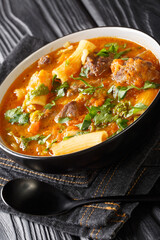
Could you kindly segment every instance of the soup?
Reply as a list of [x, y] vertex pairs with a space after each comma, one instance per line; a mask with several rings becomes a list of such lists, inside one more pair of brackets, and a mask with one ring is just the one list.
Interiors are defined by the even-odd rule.
[[135, 121], [147, 108], [152, 102], [158, 93], [160, 85], [160, 69], [158, 61], [152, 52], [133, 42], [117, 38], [102, 37], [97, 39], [82, 40], [77, 43], [71, 43], [67, 42], [63, 47], [49, 54], [42, 57], [28, 68], [15, 80], [6, 93], [2, 101], [0, 108], [0, 133], [3, 140], [8, 147], [14, 151], [29, 155], [42, 156], [61, 155], [79, 151], [88, 148], [105, 141], [123, 130]]

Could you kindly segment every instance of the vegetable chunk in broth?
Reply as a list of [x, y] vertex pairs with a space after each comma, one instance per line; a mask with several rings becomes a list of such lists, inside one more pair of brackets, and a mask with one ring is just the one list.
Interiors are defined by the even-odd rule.
[[60, 155], [66, 154], [82, 150], [93, 146], [102, 142], [115, 135], [126, 128], [136, 120], [147, 108], [152, 102], [158, 93], [160, 86], [160, 67], [158, 61], [151, 51], [133, 42], [117, 38], [102, 37], [93, 39], [85, 40], [75, 43], [71, 43], [67, 42], [63, 47], [42, 57], [23, 72], [14, 82], [7, 91], [0, 106], [0, 133], [6, 145], [14, 151], [29, 155], [41, 156]]

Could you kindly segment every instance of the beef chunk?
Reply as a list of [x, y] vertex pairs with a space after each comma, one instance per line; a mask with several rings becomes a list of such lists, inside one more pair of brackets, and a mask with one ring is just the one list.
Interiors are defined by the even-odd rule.
[[88, 76], [93, 76], [97, 77], [102, 75], [104, 72], [105, 74], [110, 72], [110, 66], [113, 60], [113, 56], [111, 55], [108, 57], [97, 56], [97, 54], [95, 53], [90, 53], [87, 57], [84, 67], [85, 68], [89, 68]]
[[46, 56], [42, 56], [39, 60], [38, 63], [38, 67], [41, 68], [42, 68], [47, 65], [51, 63], [51, 60], [49, 55], [44, 55]]
[[78, 115], [78, 110], [77, 103], [76, 101], [72, 101], [70, 102], [64, 106], [58, 115], [58, 117], [62, 118], [67, 117], [77, 117]]
[[142, 87], [143, 86], [145, 81], [152, 81], [156, 80], [160, 78], [160, 74], [156, 69], [151, 62], [146, 61], [140, 58], [130, 58], [126, 61], [124, 61], [120, 59], [116, 59], [112, 62], [111, 67], [112, 75], [112, 79], [121, 85], [132, 85], [132, 84], [138, 87]]

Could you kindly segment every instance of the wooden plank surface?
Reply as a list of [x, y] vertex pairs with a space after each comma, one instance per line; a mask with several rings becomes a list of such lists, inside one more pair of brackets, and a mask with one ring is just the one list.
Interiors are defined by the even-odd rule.
[[[135, 0], [134, 1], [128, 0], [22, 0], [0, 0], [0, 62], [2, 62], [12, 51], [18, 43], [26, 34], [50, 41], [67, 34], [84, 29], [99, 26], [123, 26], [136, 28], [144, 31], [153, 36], [160, 41], [160, 23], [160, 16], [159, 12], [160, 8], [160, 0], [141, 0], [143, 1]], [[80, 239], [64, 233], [56, 231], [52, 228], [33, 223], [15, 216], [6, 213], [0, 212], [0, 240], [62, 240], [60, 239], [69, 240]], [[145, 209], [137, 209], [133, 215], [135, 215], [136, 223], [131, 219], [120, 232], [115, 240], [157, 240], [157, 236], [160, 236], [160, 230], [159, 226], [160, 222], [160, 208], [156, 205], [149, 212], [145, 213]], [[139, 210], [142, 210], [141, 218], [136, 218]]]

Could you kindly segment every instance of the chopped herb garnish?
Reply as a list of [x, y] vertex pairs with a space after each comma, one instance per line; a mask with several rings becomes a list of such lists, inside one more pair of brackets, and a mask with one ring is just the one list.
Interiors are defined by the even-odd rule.
[[39, 140], [38, 139], [38, 144], [42, 145], [45, 144], [46, 141], [50, 138], [52, 134], [47, 135], [49, 136], [41, 136]]
[[107, 51], [105, 48], [101, 49], [97, 54], [99, 56], [108, 57], [109, 55], [108, 49]]
[[126, 61], [130, 58], [127, 57], [125, 58], [120, 58], [125, 61]]
[[86, 81], [80, 77], [74, 78], [73, 76], [69, 76], [72, 78], [76, 80], [79, 80], [83, 82], [88, 88], [84, 89], [80, 88], [78, 89], [80, 93], [81, 92], [83, 94], [87, 94], [92, 95], [95, 91], [96, 89], [104, 87], [104, 86], [102, 83], [101, 86], [95, 87], [91, 85]]
[[69, 60], [66, 60], [65, 62], [65, 66], [68, 66], [69, 64]]
[[66, 118], [60, 118], [58, 119], [58, 123], [62, 123], [60, 124], [65, 123], [66, 123], [72, 119], [68, 117], [64, 117]]
[[57, 75], [55, 73], [52, 78], [52, 84], [57, 77]]
[[99, 113], [95, 114], [94, 118], [93, 119], [95, 125], [105, 124], [109, 122], [113, 121], [113, 117], [111, 109], [114, 105], [113, 106], [112, 101], [109, 97], [102, 106], [97, 109]]
[[58, 87], [57, 87], [55, 91], [57, 92], [57, 97], [54, 99], [56, 100], [60, 98], [65, 96], [65, 92], [67, 88], [68, 90], [69, 86], [68, 82], [65, 82], [62, 84]]
[[58, 141], [56, 140], [58, 139], [54, 139], [44, 151], [48, 151], [51, 146]]
[[93, 119], [95, 125], [99, 125], [105, 123], [110, 122], [114, 120], [114, 116], [111, 113], [111, 109], [114, 105], [111, 103], [112, 101], [109, 97], [101, 107], [97, 107], [93, 106], [91, 108], [87, 108], [89, 112], [85, 117], [82, 123], [77, 125], [80, 129], [81, 130], [87, 130], [89, 127]]
[[114, 59], [118, 59], [119, 58], [123, 55], [129, 52], [130, 50], [131, 52], [131, 48], [129, 48], [125, 50], [117, 53], [114, 55]]
[[82, 78], [80, 77], [75, 77], [77, 78], [73, 77], [73, 75], [69, 76], [75, 80], [79, 80], [83, 82], [86, 86], [93, 87], [92, 85], [91, 85], [86, 81]]
[[131, 108], [126, 116], [127, 118], [138, 113], [143, 110], [144, 110], [149, 106], [147, 106], [142, 103], [138, 103], [133, 107], [131, 107]]
[[43, 84], [40, 84], [36, 89], [32, 90], [28, 93], [28, 101], [29, 101], [35, 97], [37, 96], [46, 95], [50, 92], [49, 91], [48, 87]]
[[76, 125], [78, 128], [79, 126], [79, 129], [83, 131], [83, 130], [87, 130], [89, 127], [91, 123], [92, 117], [91, 118], [90, 114], [87, 114], [84, 119], [82, 123]]
[[119, 47], [117, 43], [108, 43], [110, 44], [106, 44], [105, 47], [109, 47], [108, 52], [113, 53], [117, 53]]
[[80, 75], [80, 77], [84, 77], [87, 78], [89, 70], [90, 70], [88, 66], [87, 68], [82, 67], [81, 70], [79, 77]]
[[13, 123], [18, 123], [19, 125], [23, 125], [27, 123], [28, 123], [29, 119], [29, 113], [24, 113], [22, 108], [19, 105], [18, 107], [10, 110], [6, 111], [5, 115], [4, 113], [6, 119], [9, 120], [10, 123], [15, 124]]
[[155, 89], [160, 88], [160, 84], [154, 83], [155, 82], [146, 81], [143, 88], [141, 89], [147, 89], [151, 88]]
[[63, 139], [63, 141], [73, 137], [76, 135], [72, 135], [70, 136], [65, 136]]
[[129, 120], [125, 119], [118, 118], [116, 121], [116, 122], [119, 127], [119, 131], [118, 129], [117, 133], [121, 131], [127, 127], [128, 127], [127, 123], [128, 121]]
[[52, 100], [52, 102], [45, 105], [44, 108], [47, 109], [51, 109], [54, 105], [55, 107], [55, 103], [56, 104], [54, 100]]
[[30, 137], [26, 138], [22, 136], [21, 139], [20, 149], [21, 147], [23, 151], [24, 150], [27, 148], [29, 142], [32, 141], [38, 141], [40, 137], [40, 134], [37, 134], [37, 135]]
[[133, 85], [129, 86], [119, 86], [115, 87], [113, 84], [111, 87], [108, 91], [108, 93], [114, 92], [113, 93], [114, 98], [116, 98], [118, 95], [118, 100], [122, 100], [126, 95], [127, 93], [130, 89], [145, 90], [151, 88], [160, 88], [160, 84], [159, 84], [152, 82], [146, 81], [143, 87], [139, 88]]

